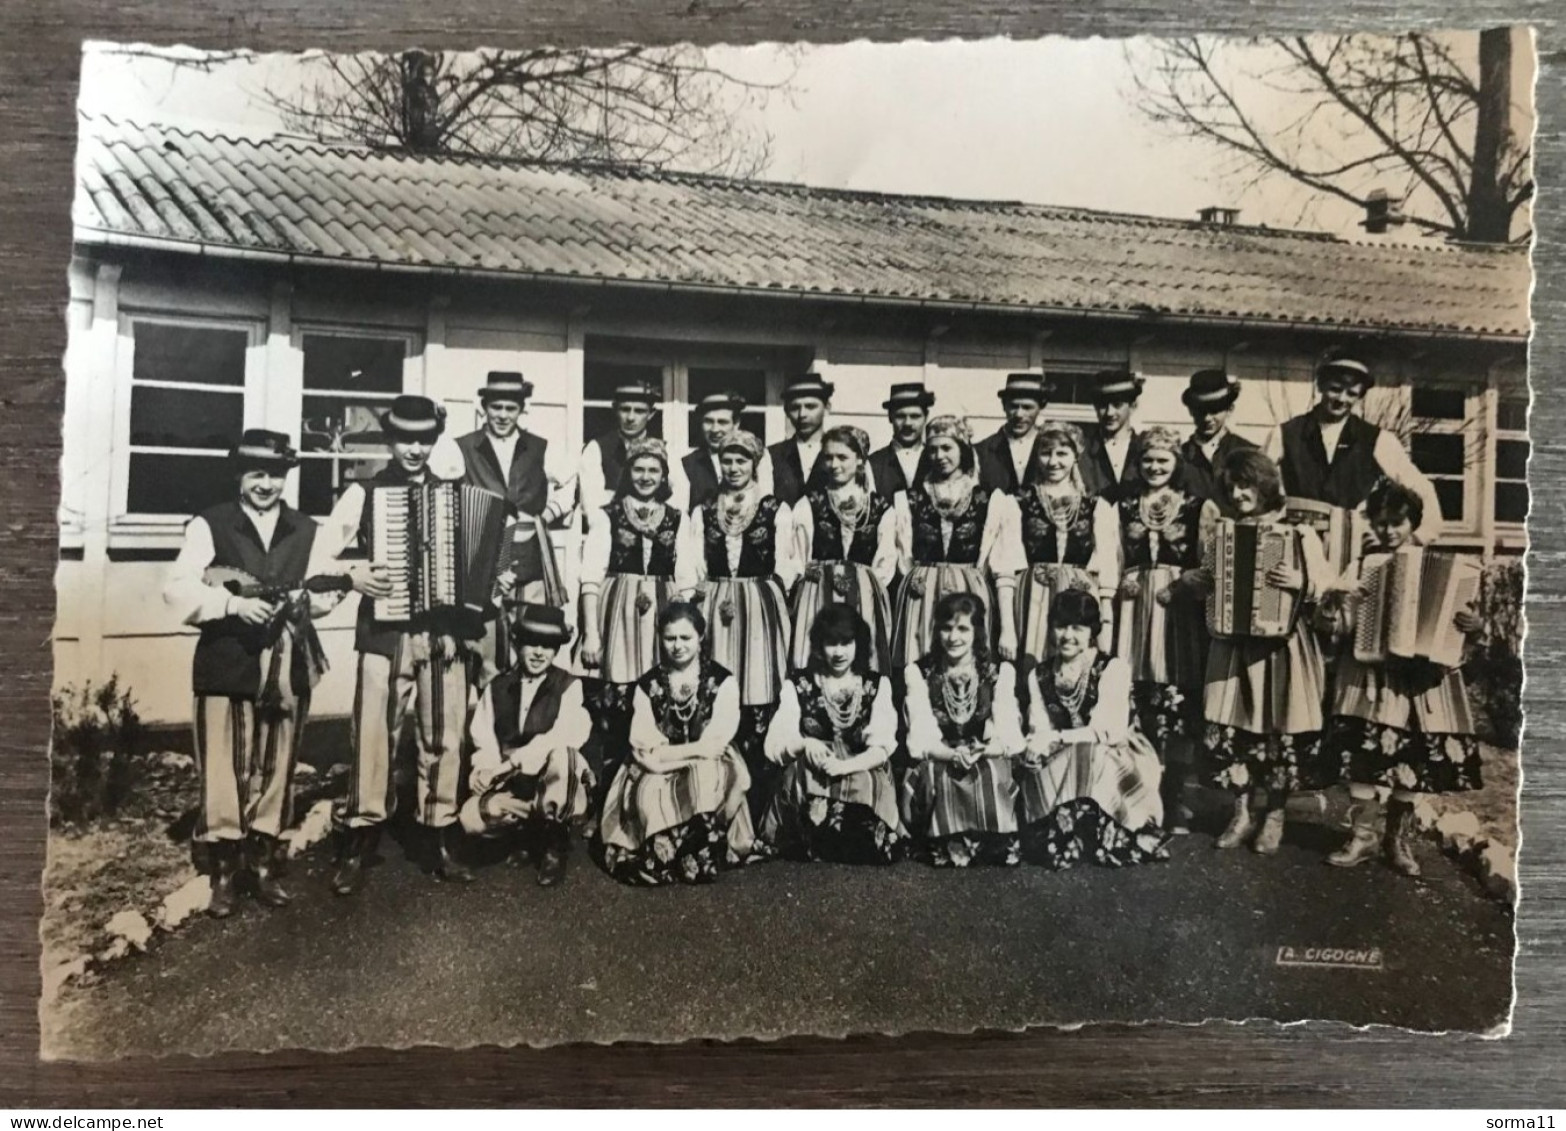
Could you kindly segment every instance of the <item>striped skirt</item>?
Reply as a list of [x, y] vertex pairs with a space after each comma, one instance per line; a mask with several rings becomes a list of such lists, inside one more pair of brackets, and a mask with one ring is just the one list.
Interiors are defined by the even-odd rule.
[[902, 780], [901, 803], [904, 824], [924, 856], [938, 866], [965, 866], [971, 863], [1017, 864], [1020, 860], [1017, 813], [1017, 788], [1012, 757], [985, 757], [969, 770], [927, 758], [913, 765]]
[[772, 578], [720, 578], [707, 581], [703, 610], [708, 622], [707, 642], [711, 658], [733, 675], [737, 682], [743, 707], [777, 703], [787, 660], [787, 645], [790, 635], [790, 619], [780, 587]]
[[[908, 576], [904, 578], [898, 592], [892, 650], [894, 670], [899, 671], [922, 658], [930, 649], [934, 633], [934, 610], [940, 599], [950, 593], [965, 592], [979, 598], [984, 608], [992, 645], [999, 639], [998, 619], [994, 614], [994, 594], [983, 570], [977, 565], [945, 563], [930, 565], [915, 565]], [[917, 578], [922, 582], [923, 591], [915, 594], [913, 583]]]
[[790, 671], [807, 669], [810, 662], [810, 632], [820, 611], [830, 604], [847, 604], [869, 625], [872, 651], [870, 662], [872, 670], [879, 674], [891, 674], [890, 609], [886, 590], [870, 568], [854, 562], [813, 563], [798, 583], [792, 606], [793, 633], [788, 659]]
[[[591, 767], [576, 748], [559, 747], [529, 754], [523, 761], [499, 775], [483, 793], [470, 796], [461, 809], [459, 819], [465, 830], [474, 835], [493, 837], [505, 836], [527, 820], [572, 825], [580, 822], [587, 816], [594, 782]], [[492, 810], [492, 801], [501, 795], [522, 802], [528, 812], [516, 818], [497, 817]]]
[[1325, 788], [1338, 780], [1340, 773], [1323, 758], [1321, 744], [1325, 674], [1323, 658], [1313, 629], [1302, 619], [1289, 636], [1281, 638], [1214, 638], [1210, 646], [1207, 683], [1204, 692], [1204, 747], [1211, 781], [1216, 787], [1241, 794], [1252, 789], [1289, 791]]
[[1118, 824], [1131, 831], [1163, 824], [1160, 786], [1162, 771], [1157, 754], [1144, 736], [1132, 729], [1127, 741], [1116, 745], [1101, 745], [1088, 742], [1070, 744], [1037, 768], [1020, 763], [1016, 771], [1018, 786], [1018, 821], [1025, 826], [1047, 819], [1060, 807], [1082, 799], [1091, 800]]
[[580, 663], [580, 640], [577, 646], [575, 665], [579, 673], [615, 684], [633, 684], [655, 666], [658, 660], [657, 620], [660, 610], [675, 597], [672, 579], [648, 575], [609, 574], [601, 591], [598, 616], [601, 647], [600, 667], [586, 670]]
[[1133, 683], [1149, 682], [1194, 691], [1204, 686], [1209, 635], [1202, 603], [1182, 597], [1161, 606], [1156, 597], [1183, 573], [1178, 567], [1160, 565], [1133, 569], [1126, 574], [1140, 584], [1137, 598], [1117, 598], [1115, 604], [1116, 636], [1115, 654], [1129, 663]]
[[895, 862], [904, 839], [895, 782], [889, 764], [836, 778], [823, 777], [797, 758], [787, 765], [758, 831], [756, 854], [802, 860], [873, 864]]
[[1070, 588], [1097, 594], [1097, 583], [1093, 576], [1080, 566], [1045, 564], [1033, 564], [1020, 575], [1016, 595], [1016, 621], [1019, 637], [1019, 656], [1025, 657], [1031, 666], [1042, 663], [1051, 650], [1048, 616], [1051, 603], [1057, 594]]
[[669, 773], [650, 773], [627, 758], [609, 787], [600, 821], [597, 849], [604, 869], [621, 882], [644, 885], [684, 882], [710, 882], [721, 870], [744, 862], [754, 846], [753, 826], [745, 799], [750, 780], [743, 761], [731, 748], [715, 759], [703, 760]]

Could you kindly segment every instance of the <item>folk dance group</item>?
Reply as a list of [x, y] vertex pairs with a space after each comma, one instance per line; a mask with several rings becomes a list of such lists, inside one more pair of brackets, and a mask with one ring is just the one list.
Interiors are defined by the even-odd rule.
[[[617, 431], [587, 445], [579, 480], [558, 472], [545, 440], [518, 427], [532, 387], [518, 374], [491, 373], [481, 392], [486, 427], [457, 441], [467, 480], [506, 498], [513, 523], [491, 610], [436, 609], [399, 623], [375, 618], [390, 587], [384, 564], [351, 556], [370, 545], [370, 489], [439, 480], [430, 465], [445, 414], [426, 397], [400, 396], [382, 417], [391, 462], [370, 480], [349, 486], [323, 524], [298, 515], [281, 498], [296, 455], [283, 434], [248, 430], [232, 453], [237, 496], [194, 518], [168, 581], [166, 598], [201, 632], [194, 664], [195, 726], [215, 915], [232, 912], [241, 878], [264, 903], [285, 904], [276, 839], [289, 822], [290, 780], [319, 659], [310, 624], [350, 588], [360, 593], [351, 767], [334, 891], [353, 894], [397, 801], [394, 752], [410, 715], [418, 749], [414, 819], [429, 870], [442, 880], [470, 881], [463, 838], [501, 839], [530, 851], [544, 885], [563, 877], [573, 829], [586, 829], [596, 862], [625, 883], [711, 882], [728, 866], [771, 858], [887, 864], [908, 854], [937, 865], [1139, 863], [1167, 858], [1167, 837], [1187, 829], [1189, 789], [1203, 783], [1233, 799], [1218, 847], [1278, 851], [1289, 793], [1348, 782], [1357, 804], [1350, 838], [1330, 863], [1354, 866], [1382, 852], [1397, 870], [1418, 873], [1408, 842], [1413, 795], [1478, 787], [1478, 755], [1460, 672], [1419, 661], [1330, 659], [1354, 619], [1358, 554], [1334, 563], [1311, 525], [1290, 526], [1299, 554], [1267, 575], [1309, 609], [1283, 638], [1211, 634], [1203, 605], [1215, 579], [1202, 562], [1219, 521], [1284, 523], [1286, 496], [1365, 512], [1374, 550], [1428, 539], [1440, 522], [1434, 491], [1396, 439], [1353, 412], [1373, 378], [1363, 362], [1334, 354], [1317, 371], [1318, 400], [1259, 448], [1227, 429], [1240, 385], [1221, 370], [1194, 373], [1184, 394], [1195, 434], [1131, 427], [1142, 379], [1118, 370], [1096, 378], [1097, 430], [1042, 420], [1049, 389], [1039, 374], [1012, 374], [999, 394], [1007, 419], [997, 434], [975, 441], [963, 419], [933, 414], [934, 396], [920, 384], [894, 385], [886, 402], [894, 441], [873, 453], [861, 429], [828, 424], [833, 386], [812, 374], [789, 383], [783, 398], [793, 437], [768, 448], [737, 424], [743, 401], [725, 393], [700, 404], [702, 447], [677, 464], [649, 430], [657, 395], [635, 385], [616, 391]], [[576, 633], [571, 630], [548, 528], [579, 504], [586, 512]], [[236, 587], [224, 569], [260, 583]]]

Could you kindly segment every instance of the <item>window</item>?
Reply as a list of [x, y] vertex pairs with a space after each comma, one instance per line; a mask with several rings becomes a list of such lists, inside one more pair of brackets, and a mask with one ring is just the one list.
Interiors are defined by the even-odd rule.
[[245, 424], [246, 357], [252, 333], [244, 327], [138, 319], [131, 321], [132, 359], [129, 399], [129, 459], [126, 482], [126, 512], [137, 515], [190, 515], [226, 499], [231, 493], [223, 462]]
[[410, 345], [404, 337], [355, 335], [339, 332], [303, 332], [298, 342], [303, 354], [303, 387], [300, 432], [299, 510], [315, 516], [325, 516], [347, 484], [373, 476], [386, 462], [385, 440], [378, 417], [404, 389], [404, 364]]
[[1494, 497], [1494, 516], [1497, 523], [1523, 524], [1526, 520], [1530, 503], [1527, 468], [1531, 448], [1527, 430], [1528, 399], [1526, 395], [1517, 397], [1503, 396], [1497, 400], [1496, 418], [1497, 422], [1496, 439]]
[[1472, 526], [1478, 518], [1471, 491], [1473, 478], [1469, 473], [1481, 463], [1482, 439], [1478, 426], [1480, 397], [1477, 388], [1419, 386], [1411, 391], [1409, 450], [1413, 462], [1431, 480], [1441, 505], [1442, 517], [1449, 522]]
[[1097, 384], [1093, 377], [1104, 367], [1100, 365], [1063, 366], [1058, 364], [1046, 363], [1043, 375], [1049, 390], [1049, 402], [1042, 417], [1052, 420], [1083, 423], [1096, 423], [1097, 417], [1094, 407], [1094, 394]]

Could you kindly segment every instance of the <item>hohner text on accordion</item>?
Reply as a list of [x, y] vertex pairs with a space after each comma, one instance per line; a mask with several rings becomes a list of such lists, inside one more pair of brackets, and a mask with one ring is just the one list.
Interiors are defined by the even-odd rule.
[[1206, 565], [1213, 575], [1213, 590], [1206, 607], [1210, 631], [1221, 636], [1283, 636], [1292, 631], [1301, 594], [1274, 586], [1267, 578], [1272, 567], [1281, 564], [1298, 571], [1302, 569], [1298, 534], [1293, 527], [1283, 524], [1246, 523], [1220, 518], [1213, 529]]

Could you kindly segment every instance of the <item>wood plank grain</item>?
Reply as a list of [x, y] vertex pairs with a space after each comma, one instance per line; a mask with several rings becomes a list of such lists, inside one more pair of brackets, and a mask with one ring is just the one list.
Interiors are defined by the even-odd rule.
[[[1566, 735], [1566, 491], [1566, 397], [1555, 395], [1566, 363], [1566, 216], [1560, 206], [1566, 161], [1566, 34], [1548, 0], [1467, 3], [1270, 0], [1261, 3], [1128, 0], [1097, 6], [1049, 2], [870, 0], [847, 7], [822, 0], [537, 0], [523, 7], [504, 0], [368, 0], [332, 6], [275, 0], [97, 3], [7, 4], [0, 37], [0, 130], [7, 169], [0, 195], [5, 323], [0, 339], [0, 751], [0, 1106], [503, 1104], [837, 1105], [842, 1104], [1535, 1106], [1562, 1100], [1566, 1025], [1566, 775], [1558, 745]], [[1317, 1026], [1140, 1027], [1002, 1034], [611, 1048], [281, 1054], [78, 1067], [36, 1061], [38, 882], [43, 862], [55, 528], [75, 94], [80, 40], [94, 38], [272, 49], [506, 45], [534, 42], [730, 42], [1157, 33], [1195, 29], [1236, 32], [1352, 26], [1377, 29], [1532, 22], [1540, 31], [1537, 265], [1532, 539], [1523, 848], [1516, 1026], [1510, 1039], [1487, 1041]]]

